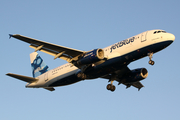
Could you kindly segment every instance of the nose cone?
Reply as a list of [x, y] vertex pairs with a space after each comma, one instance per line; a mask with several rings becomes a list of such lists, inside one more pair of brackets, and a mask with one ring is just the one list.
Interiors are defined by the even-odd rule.
[[175, 41], [173, 40], [175, 40], [175, 36], [174, 35], [170, 33], [168, 36], [169, 40]]

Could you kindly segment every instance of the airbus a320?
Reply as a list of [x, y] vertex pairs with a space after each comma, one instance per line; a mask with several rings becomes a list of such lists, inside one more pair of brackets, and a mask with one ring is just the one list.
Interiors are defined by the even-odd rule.
[[[104, 48], [103, 49], [99, 48], [88, 51], [83, 51], [45, 42], [27, 37], [18, 34], [10, 35], [10, 39], [12, 37], [28, 43], [29, 43], [31, 48], [36, 50], [30, 54], [30, 58], [32, 69], [32, 73], [33, 77], [30, 77], [11, 73], [5, 74], [7, 75], [21, 80], [27, 82], [26, 87], [29, 88], [43, 88], [51, 91], [55, 91], [54, 87], [69, 85], [78, 82], [85, 80], [90, 80], [98, 78], [106, 79], [111, 83], [107, 85], [107, 90], [115, 91], [116, 87], [113, 85], [113, 81], [117, 81], [118, 85], [123, 84], [128, 88], [131, 86], [135, 87], [139, 90], [144, 87], [140, 81], [144, 79], [148, 76], [148, 72], [146, 68], [139, 68], [131, 70], [128, 67], [129, 64], [134, 61], [142, 58], [148, 56], [149, 60], [148, 63], [153, 66], [155, 63], [152, 59], [153, 54], [165, 48], [171, 44], [175, 39], [174, 35], [163, 30], [158, 29], [154, 30], [149, 30], [114, 44]], [[55, 59], [59, 58], [67, 61], [68, 63], [51, 70], [49, 68], [44, 62], [42, 58], [38, 55], [37, 51], [41, 51], [50, 55], [54, 56], [54, 60]]]

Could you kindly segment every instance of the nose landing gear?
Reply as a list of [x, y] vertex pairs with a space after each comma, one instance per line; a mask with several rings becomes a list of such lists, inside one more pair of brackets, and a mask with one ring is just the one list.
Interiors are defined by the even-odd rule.
[[155, 63], [152, 59], [153, 53], [148, 53], [149, 61], [148, 63], [151, 65], [154, 65]]
[[154, 61], [150, 60], [149, 63], [150, 65], [154, 65], [156, 63]]

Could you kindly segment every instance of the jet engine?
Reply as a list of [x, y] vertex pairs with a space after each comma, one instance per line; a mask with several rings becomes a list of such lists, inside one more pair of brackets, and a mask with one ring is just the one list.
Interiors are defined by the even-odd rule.
[[88, 52], [81, 58], [75, 63], [78, 65], [85, 65], [94, 63], [99, 61], [103, 59], [104, 59], [104, 51], [101, 49], [95, 49], [93, 50]]
[[131, 83], [143, 80], [144, 79], [148, 76], [148, 72], [146, 68], [140, 68], [132, 70], [131, 71], [131, 72], [124, 76], [121, 80], [122, 83]]

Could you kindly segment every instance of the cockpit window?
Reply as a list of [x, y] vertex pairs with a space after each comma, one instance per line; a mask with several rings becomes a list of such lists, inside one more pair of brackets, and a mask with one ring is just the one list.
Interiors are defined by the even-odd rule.
[[161, 31], [164, 33], [166, 33], [166, 31]]
[[166, 31], [154, 31], [154, 34], [159, 33], [166, 33]]

